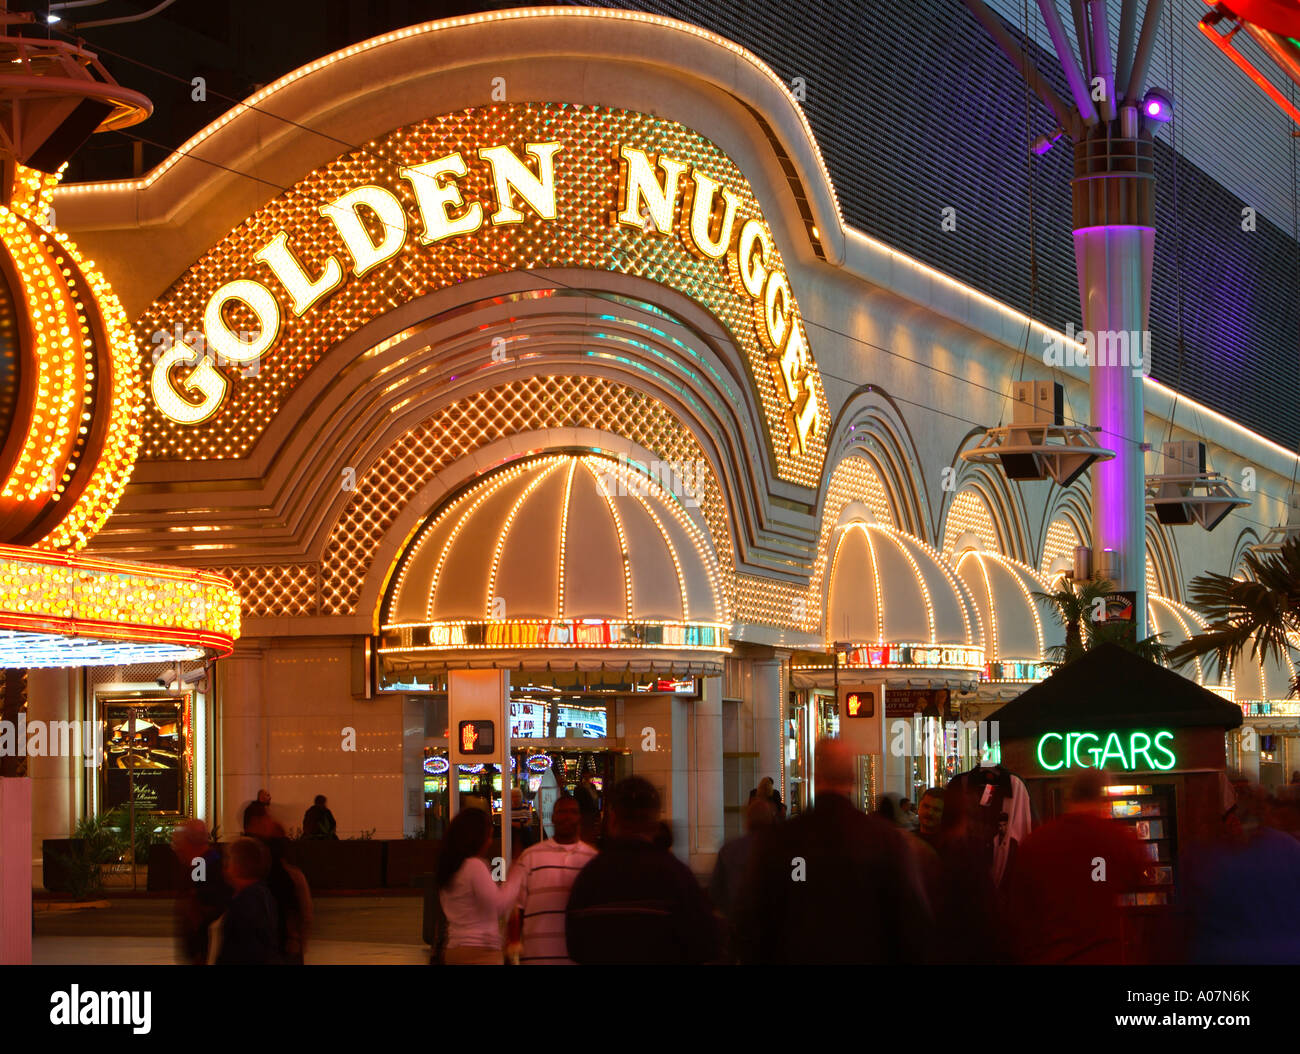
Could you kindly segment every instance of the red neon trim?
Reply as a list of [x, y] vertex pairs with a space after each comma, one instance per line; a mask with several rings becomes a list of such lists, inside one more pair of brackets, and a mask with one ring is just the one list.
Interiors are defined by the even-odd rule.
[[196, 569], [180, 569], [163, 565], [127, 562], [76, 554], [37, 550], [26, 547], [0, 544], [0, 559], [8, 559], [48, 566], [113, 573], [131, 574], [174, 581], [201, 582], [234, 590], [233, 582], [215, 573]]
[[1203, 19], [1198, 24], [1199, 29], [1208, 38], [1262, 89], [1291, 119], [1295, 124], [1300, 125], [1300, 111], [1243, 55], [1232, 46], [1232, 38], [1240, 27], [1235, 28], [1225, 35], [1218, 33], [1214, 27]]
[[147, 643], [166, 643], [208, 648], [228, 655], [233, 649], [233, 638], [226, 634], [208, 630], [189, 630], [167, 627], [122, 623], [103, 620], [32, 616], [0, 611], [0, 629], [40, 633], [52, 636], [74, 636]]

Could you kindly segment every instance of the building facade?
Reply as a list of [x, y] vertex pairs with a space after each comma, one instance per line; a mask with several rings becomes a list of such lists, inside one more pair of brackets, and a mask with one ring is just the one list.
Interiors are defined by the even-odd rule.
[[[452, 793], [508, 800], [512, 780], [530, 797], [591, 769], [602, 780], [643, 773], [663, 790], [678, 851], [704, 872], [760, 777], [772, 776], [795, 807], [806, 800], [815, 738], [840, 731], [834, 691], [848, 682], [932, 695], [926, 706], [878, 712], [879, 752], [863, 752], [863, 790], [913, 792], [968, 756], [930, 735], [923, 753], [891, 754], [887, 718], [905, 721], [910, 742], [951, 715], [978, 715], [1041, 675], [1053, 627], [1034, 597], [1089, 536], [1089, 482], [1016, 484], [959, 456], [1007, 416], [1011, 380], [1022, 373], [1063, 383], [1069, 418], [1087, 417], [1086, 369], [1045, 364], [1038, 350], [1061, 334], [846, 224], [810, 125], [786, 83], [741, 46], [691, 25], [633, 12], [563, 9], [507, 12], [411, 27], [325, 57], [260, 90], [140, 180], [63, 187], [54, 198], [59, 220], [117, 289], [142, 349], [146, 387], [142, 452], [123, 500], [92, 546], [94, 553], [220, 571], [243, 594], [242, 639], [213, 667], [32, 671], [32, 716], [96, 720], [127, 700], [187, 720], [194, 760], [158, 803], [236, 832], [244, 804], [266, 787], [287, 825], [324, 792], [344, 834], [394, 838], [436, 832]], [[1235, 480], [1253, 474], [1251, 522], [1282, 523], [1296, 456], [1209, 408], [1176, 394], [1148, 378], [1144, 438], [1205, 441], [1213, 468]], [[1146, 523], [1152, 630], [1187, 634], [1186, 582], [1202, 569], [1232, 570], [1258, 533], [1233, 514], [1213, 532]], [[510, 672], [514, 774], [451, 770], [447, 760], [447, 676], [481, 667]], [[116, 802], [107, 778], [66, 759], [35, 759], [35, 839], [65, 836], [79, 817]]]

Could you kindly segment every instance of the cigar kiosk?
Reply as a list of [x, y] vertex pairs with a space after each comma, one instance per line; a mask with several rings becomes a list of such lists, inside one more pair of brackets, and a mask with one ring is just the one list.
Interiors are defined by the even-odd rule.
[[1232, 797], [1226, 775], [1225, 733], [1243, 723], [1240, 708], [1169, 669], [1142, 659], [1114, 644], [1098, 646], [989, 716], [1000, 742], [1002, 764], [1025, 782], [1037, 824], [1063, 813], [1070, 784], [1082, 768], [1100, 769], [1106, 776], [1106, 808], [1115, 821], [1133, 828], [1147, 863], [1141, 889], [1122, 896], [1133, 923], [1130, 942], [1137, 951], [1167, 944], [1173, 929], [1181, 881], [1180, 852], [1216, 837]]

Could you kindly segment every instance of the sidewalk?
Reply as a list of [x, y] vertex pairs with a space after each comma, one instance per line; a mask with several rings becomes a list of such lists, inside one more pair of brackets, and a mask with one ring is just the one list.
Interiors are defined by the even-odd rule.
[[[171, 899], [154, 898], [113, 898], [109, 907], [37, 913], [34, 924], [33, 963], [39, 965], [128, 965], [171, 964], [176, 963]], [[421, 939], [422, 898], [416, 896], [388, 897], [321, 897], [313, 902], [316, 916], [306, 958], [309, 965], [368, 964], [427, 965], [430, 952]]]

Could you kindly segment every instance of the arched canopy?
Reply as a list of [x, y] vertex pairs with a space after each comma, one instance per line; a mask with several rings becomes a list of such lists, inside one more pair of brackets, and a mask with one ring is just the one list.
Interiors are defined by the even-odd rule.
[[979, 671], [985, 663], [976, 608], [959, 580], [940, 555], [922, 542], [897, 529], [869, 521], [862, 506], [851, 505], [843, 512], [834, 544], [827, 601], [827, 640], [850, 645], [842, 663], [851, 668], [925, 668], [938, 673]]
[[[1204, 620], [1189, 607], [1167, 597], [1149, 592], [1147, 600], [1147, 616], [1148, 634], [1159, 635], [1160, 643], [1171, 648], [1177, 647], [1206, 628]], [[1213, 690], [1220, 690], [1220, 682], [1224, 681], [1228, 687], [1224, 690], [1230, 692], [1231, 680], [1220, 677], [1210, 656], [1202, 656], [1182, 668], [1179, 672], [1200, 684]]]
[[455, 498], [418, 531], [398, 563], [382, 615], [380, 652], [392, 669], [492, 666], [657, 670], [684, 673], [712, 670], [727, 645], [727, 616], [716, 556], [693, 510], [689, 483], [668, 472], [645, 473], [636, 463], [588, 453], [560, 453], [531, 458], [496, 471]]
[[954, 555], [957, 574], [972, 596], [983, 633], [983, 643], [988, 665], [986, 677], [994, 681], [1034, 681], [1046, 676], [1045, 660], [1051, 648], [1064, 643], [1063, 627], [1052, 617], [1048, 604], [1035, 598], [1034, 594], [1048, 591], [1046, 583], [1029, 567], [1003, 556], [972, 547]]

